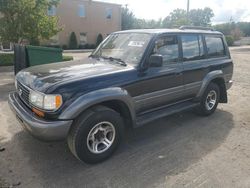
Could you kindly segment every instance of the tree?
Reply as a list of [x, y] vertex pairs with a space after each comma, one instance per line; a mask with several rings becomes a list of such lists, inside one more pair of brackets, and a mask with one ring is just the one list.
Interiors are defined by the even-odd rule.
[[242, 36], [250, 36], [250, 22], [236, 22], [238, 23], [233, 22], [229, 22], [229, 23], [218, 24], [214, 26], [216, 30], [220, 31], [221, 32], [225, 35], [234, 35], [235, 38], [238, 38]]
[[161, 28], [162, 24], [162, 20], [161, 19], [157, 20], [152, 20], [154, 19], [150, 20], [140, 19], [135, 19], [133, 28], [140, 29], [150, 29], [157, 28]]
[[189, 19], [192, 25], [197, 26], [211, 26], [211, 19], [214, 15], [213, 10], [210, 8], [207, 7], [203, 9], [192, 9], [189, 13]]
[[69, 49], [77, 49], [78, 46], [77, 41], [76, 35], [75, 32], [72, 32], [70, 36], [69, 43]]
[[134, 26], [136, 19], [132, 11], [129, 10], [127, 6], [125, 7], [126, 8], [122, 7], [122, 15], [121, 13], [122, 19], [122, 24], [121, 26], [122, 30], [125, 30], [134, 28]]
[[48, 39], [57, 34], [61, 29], [58, 25], [58, 18], [55, 16], [48, 16], [47, 13], [48, 8], [52, 6], [56, 6], [59, 0], [1, 0], [3, 6], [1, 6], [0, 11], [2, 15], [0, 18], [0, 25], [5, 27], [0, 27], [0, 36], [2, 41], [6, 41], [16, 43], [21, 43], [25, 39], [29, 40], [31, 44], [36, 42], [36, 45], [40, 41], [44, 39]]
[[103, 37], [102, 34], [99, 33], [97, 37], [96, 46], [97, 46], [103, 41]]
[[204, 26], [208, 26], [211, 25], [211, 19], [214, 15], [213, 10], [207, 7], [203, 9], [194, 9], [190, 10], [188, 16], [186, 10], [182, 9], [176, 9], [169, 14], [163, 21], [162, 26], [163, 24], [163, 27], [173, 28], [174, 27], [179, 27], [182, 25]]
[[238, 40], [243, 36], [243, 32], [237, 27], [235, 28], [231, 31], [231, 36], [232, 36], [234, 40]]
[[178, 27], [182, 25], [188, 25], [189, 22], [187, 18], [187, 12], [183, 9], [176, 9], [174, 10], [164, 19], [162, 25], [163, 23], [163, 27], [171, 28], [176, 27]]

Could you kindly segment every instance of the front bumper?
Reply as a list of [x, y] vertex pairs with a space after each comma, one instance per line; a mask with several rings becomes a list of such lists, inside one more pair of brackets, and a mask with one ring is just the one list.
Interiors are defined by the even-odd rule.
[[9, 105], [12, 110], [16, 115], [17, 119], [19, 120], [23, 127], [25, 129], [33, 136], [42, 140], [48, 141], [52, 141], [61, 140], [66, 138], [71, 125], [73, 121], [72, 120], [68, 120], [64, 121], [63, 120], [51, 121], [44, 120], [40, 118], [33, 114], [33, 112], [22, 103], [17, 94], [18, 93], [12, 93], [9, 95], [9, 99], [8, 101]]

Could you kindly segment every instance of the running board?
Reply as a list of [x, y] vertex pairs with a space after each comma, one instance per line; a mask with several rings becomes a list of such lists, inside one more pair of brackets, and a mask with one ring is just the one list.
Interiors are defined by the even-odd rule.
[[173, 114], [179, 112], [187, 110], [195, 107], [199, 105], [199, 103], [189, 102], [191, 101], [187, 101], [180, 103], [165, 107], [166, 108], [157, 109], [157, 110], [145, 113], [139, 115], [136, 120], [136, 127], [139, 127], [143, 125], [153, 121], [160, 118]]

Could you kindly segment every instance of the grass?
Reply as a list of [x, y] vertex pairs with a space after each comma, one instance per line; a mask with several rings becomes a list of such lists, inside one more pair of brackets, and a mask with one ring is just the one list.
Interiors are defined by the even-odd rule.
[[73, 56], [63, 56], [63, 61], [69, 61], [73, 60]]
[[[14, 64], [14, 54], [0, 54], [0, 66], [13, 66]], [[69, 61], [73, 60], [73, 57], [71, 56], [63, 56], [63, 60], [61, 61]]]

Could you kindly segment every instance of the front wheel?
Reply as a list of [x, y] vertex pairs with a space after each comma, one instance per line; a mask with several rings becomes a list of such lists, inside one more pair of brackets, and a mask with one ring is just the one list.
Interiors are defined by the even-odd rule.
[[68, 136], [68, 145], [72, 153], [80, 160], [87, 163], [97, 163], [102, 161], [106, 159], [111, 156], [118, 146], [121, 140], [123, 132], [123, 121], [119, 113], [109, 108], [102, 106], [97, 106], [87, 111], [77, 118], [72, 127]]
[[216, 109], [219, 101], [220, 95], [220, 91], [218, 85], [214, 83], [210, 83], [207, 87], [201, 99], [200, 104], [195, 110], [196, 113], [200, 115], [207, 116], [212, 114]]

